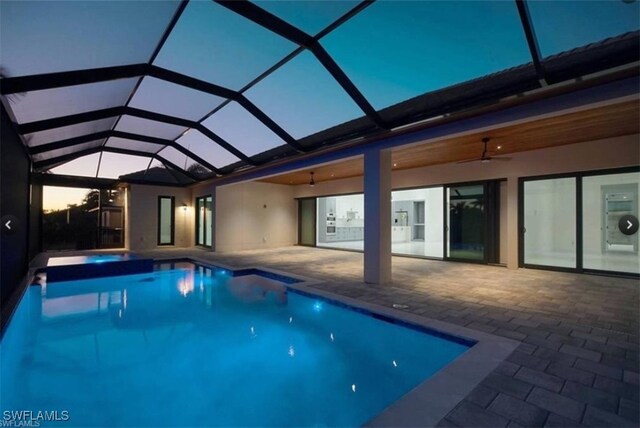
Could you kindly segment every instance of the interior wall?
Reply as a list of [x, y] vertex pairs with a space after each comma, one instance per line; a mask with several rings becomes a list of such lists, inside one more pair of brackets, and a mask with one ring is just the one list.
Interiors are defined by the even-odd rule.
[[13, 233], [7, 235], [4, 225], [0, 226], [3, 230], [0, 247], [0, 279], [1, 283], [0, 296], [2, 307], [6, 305], [22, 280], [27, 271], [29, 259], [29, 225], [30, 215], [29, 211], [30, 195], [30, 160], [18, 135], [15, 131], [5, 110], [2, 107], [0, 127], [0, 212], [4, 222], [7, 219], [3, 216], [12, 215], [16, 219], [9, 224], [13, 227]]
[[256, 182], [248, 182], [217, 187], [215, 191], [214, 207], [215, 227], [215, 249], [220, 252], [267, 248], [294, 245], [297, 241], [297, 204], [293, 195], [293, 186]]
[[[138, 185], [132, 184], [127, 190], [127, 218], [125, 243], [128, 242], [128, 249], [133, 251], [140, 250], [157, 249], [179, 247], [189, 247], [194, 245], [195, 238], [194, 223], [194, 212], [191, 189], [162, 186]], [[164, 245], [158, 246], [158, 196], [175, 196], [175, 230], [174, 245]], [[186, 210], [181, 206], [187, 204]]]

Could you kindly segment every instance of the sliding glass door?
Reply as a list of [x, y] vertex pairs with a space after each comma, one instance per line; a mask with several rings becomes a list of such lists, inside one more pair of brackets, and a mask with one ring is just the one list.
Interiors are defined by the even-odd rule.
[[451, 186], [447, 188], [447, 257], [451, 259], [477, 261], [486, 261], [485, 250], [485, 238], [487, 225], [485, 207], [485, 184], [475, 184], [473, 185]]
[[205, 196], [196, 198], [196, 244], [201, 246], [212, 247], [212, 232], [213, 234], [212, 220], [213, 200], [212, 196]]
[[639, 216], [640, 206], [639, 196], [640, 173], [636, 172], [583, 177], [582, 190], [582, 205], [583, 219], [582, 223], [583, 241], [583, 269], [619, 272], [640, 274], [639, 241], [639, 234], [637, 230], [637, 220]]
[[576, 177], [544, 179], [524, 182], [523, 219], [522, 232], [524, 240], [523, 259], [525, 265], [533, 265], [564, 268], [577, 268], [576, 247], [577, 238], [576, 229]]
[[391, 221], [392, 239], [392, 253], [397, 254], [414, 255], [424, 257], [443, 258], [443, 191], [443, 187], [426, 188], [392, 191]]
[[315, 246], [316, 242], [316, 198], [305, 198], [298, 200], [298, 216], [299, 220], [298, 241], [298, 245]]
[[175, 198], [172, 196], [158, 196], [158, 245], [174, 245], [175, 227]]

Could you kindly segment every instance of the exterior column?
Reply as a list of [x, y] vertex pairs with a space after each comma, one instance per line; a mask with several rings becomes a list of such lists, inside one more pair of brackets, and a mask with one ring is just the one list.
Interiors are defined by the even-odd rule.
[[382, 284], [391, 282], [391, 150], [372, 150], [364, 153], [364, 283]]
[[508, 177], [507, 182], [507, 267], [510, 269], [517, 269], [519, 264], [519, 239], [518, 216], [518, 177]]

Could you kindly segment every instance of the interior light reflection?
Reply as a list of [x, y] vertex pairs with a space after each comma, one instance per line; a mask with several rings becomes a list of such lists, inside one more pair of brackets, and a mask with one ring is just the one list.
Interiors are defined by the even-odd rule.
[[178, 283], [177, 287], [180, 294], [184, 297], [193, 292], [195, 288], [195, 284], [194, 273], [193, 271], [187, 271], [182, 277], [178, 279]]

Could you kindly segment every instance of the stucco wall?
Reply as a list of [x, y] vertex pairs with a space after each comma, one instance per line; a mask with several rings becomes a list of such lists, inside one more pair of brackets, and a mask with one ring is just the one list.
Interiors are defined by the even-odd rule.
[[[194, 215], [191, 188], [177, 188], [162, 186], [134, 185], [130, 186], [127, 192], [128, 201], [126, 213], [127, 222], [126, 229], [128, 248], [133, 251], [138, 250], [173, 247], [189, 247], [194, 245]], [[175, 196], [175, 237], [173, 246], [158, 246], [158, 196]], [[186, 211], [182, 207], [183, 202], [189, 206]]]
[[251, 182], [228, 185], [216, 188], [214, 205], [215, 215], [215, 250], [221, 252], [275, 247], [292, 245], [297, 242], [297, 205], [293, 195], [293, 186], [280, 185], [267, 183]]

